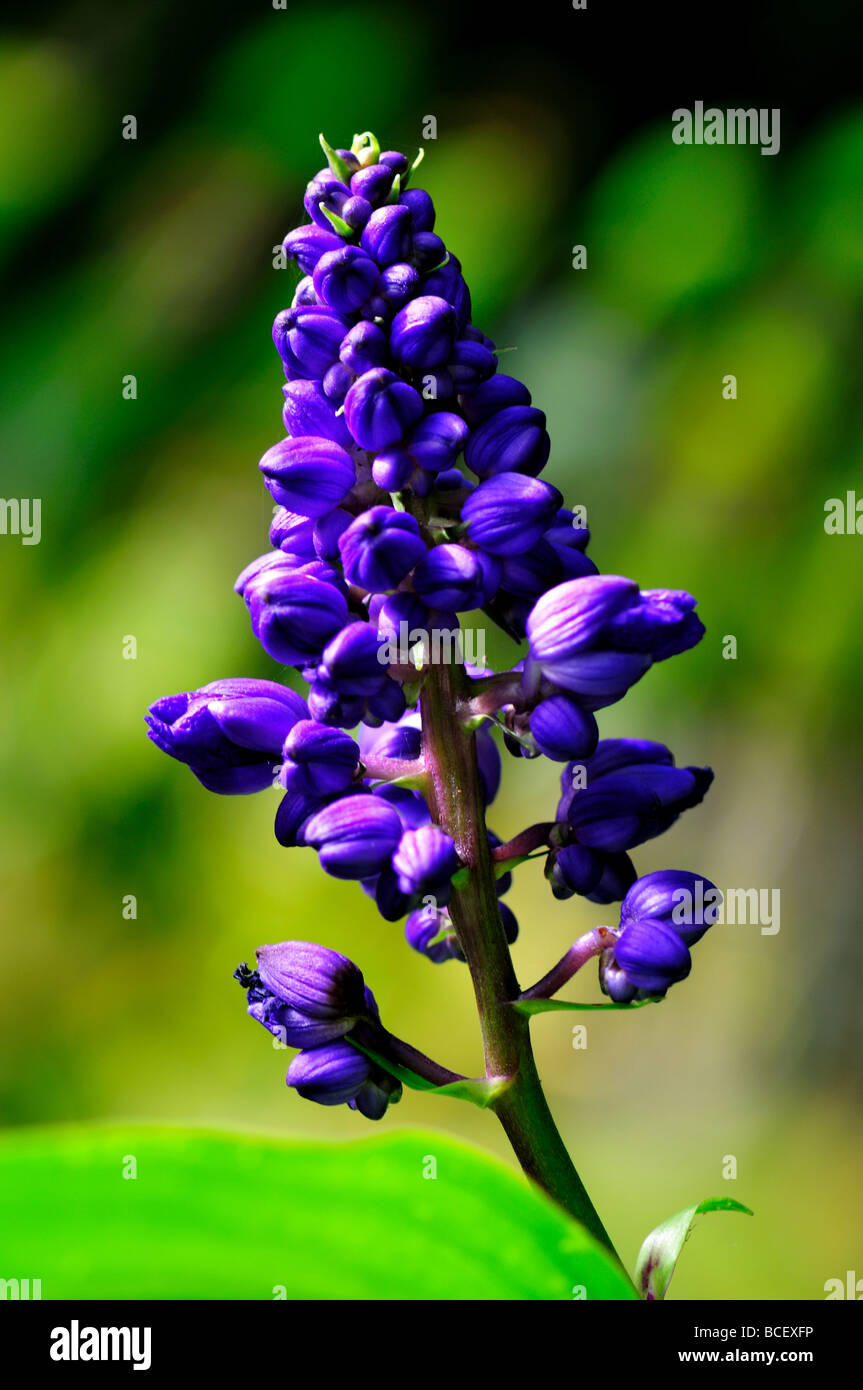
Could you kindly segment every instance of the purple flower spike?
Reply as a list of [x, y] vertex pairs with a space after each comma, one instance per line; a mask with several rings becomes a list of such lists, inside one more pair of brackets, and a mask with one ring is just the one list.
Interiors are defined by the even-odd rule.
[[159, 748], [188, 766], [208, 790], [223, 794], [248, 794], [273, 785], [274, 751], [297, 722], [308, 717], [305, 701], [292, 690], [267, 680], [224, 679], [213, 682], [198, 690], [159, 699], [152, 704], [147, 715], [148, 735]]
[[344, 879], [364, 879], [379, 873], [387, 864], [401, 837], [402, 829], [400, 818], [392, 807], [375, 796], [358, 794], [345, 797], [330, 804], [312, 817], [305, 829], [306, 842], [318, 850], [322, 867], [333, 876]]
[[316, 518], [335, 508], [349, 493], [355, 481], [355, 466], [349, 454], [333, 440], [315, 436], [285, 439], [270, 448], [263, 456], [259, 465], [267, 487], [276, 502], [303, 516]]

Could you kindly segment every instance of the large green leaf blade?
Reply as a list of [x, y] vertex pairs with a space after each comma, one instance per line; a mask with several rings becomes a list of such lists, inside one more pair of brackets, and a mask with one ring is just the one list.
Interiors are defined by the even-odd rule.
[[712, 1198], [703, 1201], [677, 1213], [658, 1226], [647, 1236], [640, 1249], [635, 1268], [635, 1284], [642, 1298], [649, 1301], [664, 1299], [682, 1249], [689, 1235], [696, 1216], [715, 1211], [730, 1211], [753, 1215], [751, 1209], [731, 1198]]
[[401, 1131], [350, 1142], [303, 1142], [203, 1131], [108, 1125], [10, 1132], [0, 1140], [0, 1257], [5, 1278], [41, 1278], [43, 1298], [300, 1299], [634, 1299], [630, 1282], [590, 1234], [497, 1159], [436, 1132]]

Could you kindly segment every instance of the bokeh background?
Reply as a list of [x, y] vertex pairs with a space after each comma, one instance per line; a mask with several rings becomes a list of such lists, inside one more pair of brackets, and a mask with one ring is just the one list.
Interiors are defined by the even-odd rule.
[[[140, 716], [153, 698], [230, 674], [278, 675], [253, 639], [232, 579], [265, 546], [270, 504], [254, 465], [280, 433], [281, 372], [268, 330], [291, 290], [270, 249], [301, 219], [304, 182], [319, 168], [318, 130], [338, 145], [369, 127], [392, 149], [418, 146], [426, 114], [439, 121], [417, 181], [436, 197], [439, 229], [464, 264], [478, 325], [513, 351], [506, 362], [547, 412], [554, 450], [546, 476], [587, 510], [599, 567], [696, 593], [709, 635], [696, 651], [656, 669], [602, 720], [602, 733], [662, 738], [682, 761], [713, 764], [718, 777], [705, 806], [635, 855], [639, 869], [690, 866], [724, 886], [781, 890], [781, 930], [720, 926], [696, 950], [693, 976], [658, 1009], [587, 1019], [588, 1048], [573, 1048], [572, 1014], [536, 1019], [535, 1044], [553, 1108], [599, 1209], [630, 1266], [644, 1233], [671, 1212], [706, 1195], [731, 1195], [755, 1208], [756, 1219], [705, 1219], [672, 1286], [674, 1297], [823, 1298], [825, 1280], [863, 1269], [859, 874], [863, 538], [824, 533], [824, 501], [863, 485], [860, 328], [863, 303], [863, 108], [851, 5], [725, 7], [705, 32], [690, 8], [530, 6], [515, 20], [493, 5], [176, 4], [8, 6], [0, 44], [0, 255], [6, 277], [0, 333], [0, 494], [44, 499], [40, 546], [0, 536], [2, 982], [0, 1116], [5, 1125], [123, 1116], [347, 1138], [364, 1128], [359, 1116], [300, 1103], [282, 1085], [286, 1058], [245, 1017], [232, 969], [262, 941], [309, 935], [354, 956], [373, 985], [391, 1028], [460, 1070], [480, 1065], [469, 981], [455, 962], [438, 969], [412, 953], [356, 887], [323, 877], [311, 851], [282, 851], [271, 834], [277, 796], [214, 798], [146, 741]], [[555, 903], [536, 863], [522, 867], [509, 900], [522, 924], [516, 967], [528, 983], [600, 916], [589, 903]], [[694, 103], [782, 108], [781, 153], [771, 159], [752, 147], [677, 147], [670, 140], [670, 111]], [[490, 823], [502, 837], [553, 813], [554, 768], [510, 761]], [[438, 1126], [506, 1154], [491, 1116], [412, 1094], [382, 1124]], [[138, 141], [120, 139], [124, 115], [137, 116]], [[571, 269], [573, 244], [587, 245], [587, 270]], [[725, 374], [738, 376], [738, 400], [722, 399]], [[122, 377], [137, 376], [137, 400], [122, 399]], [[737, 660], [722, 658], [725, 636], [737, 637]]]

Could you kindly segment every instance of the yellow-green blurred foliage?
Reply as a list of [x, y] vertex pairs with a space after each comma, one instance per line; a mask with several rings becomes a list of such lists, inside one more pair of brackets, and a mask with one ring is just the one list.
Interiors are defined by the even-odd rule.
[[[504, 360], [547, 412], [554, 449], [546, 476], [587, 510], [599, 567], [697, 594], [708, 635], [699, 649], [659, 667], [600, 722], [603, 733], [662, 738], [682, 761], [713, 764], [718, 778], [704, 806], [636, 855], [638, 868], [691, 867], [723, 886], [781, 889], [781, 930], [720, 926], [695, 950], [693, 976], [659, 1008], [587, 1019], [588, 1048], [573, 1047], [572, 1015], [537, 1018], [534, 1039], [552, 1105], [596, 1203], [628, 1262], [646, 1231], [674, 1210], [707, 1195], [733, 1195], [756, 1209], [754, 1221], [706, 1219], [689, 1248], [674, 1287], [677, 1297], [823, 1297], [823, 1282], [861, 1264], [859, 785], [863, 538], [824, 534], [824, 501], [863, 484], [859, 330], [863, 283], [863, 109], [838, 109], [771, 160], [751, 148], [675, 147], [666, 122], [644, 122], [581, 173], [585, 116], [491, 66], [477, 89], [440, 95], [433, 74], [447, 39], [402, 8], [375, 12], [342, 43], [350, 11], [309, 5], [288, 15], [267, 9], [210, 38], [190, 92], [160, 108], [160, 50], [143, 20], [134, 55], [100, 60], [74, 35], [9, 33], [0, 45], [0, 254], [17, 273], [0, 327], [2, 496], [43, 498], [41, 545], [0, 537], [2, 980], [0, 1075], [4, 1123], [111, 1116], [204, 1122], [306, 1134], [355, 1135], [360, 1117], [299, 1102], [282, 1084], [286, 1058], [246, 1017], [230, 971], [262, 941], [310, 936], [358, 960], [392, 1029], [461, 1070], [481, 1065], [469, 983], [458, 964], [431, 968], [356, 888], [324, 877], [310, 851], [282, 851], [271, 834], [277, 794], [217, 799], [146, 741], [140, 716], [153, 698], [228, 674], [275, 675], [230, 587], [237, 572], [265, 547], [270, 504], [254, 465], [280, 433], [280, 369], [268, 329], [290, 293], [270, 250], [301, 217], [303, 184], [319, 166], [318, 129], [339, 145], [370, 126], [389, 148], [416, 146], [426, 110], [442, 118], [418, 179], [438, 201], [438, 229], [465, 265], [477, 323], [513, 352]], [[521, 922], [516, 968], [528, 983], [604, 912], [580, 901], [556, 903], [535, 863], [521, 869], [509, 900]], [[504, 789], [489, 819], [502, 837], [554, 813], [556, 769], [506, 759]], [[437, 1125], [504, 1152], [492, 1117], [410, 1093], [383, 1125]], [[119, 139], [125, 112], [138, 113], [138, 141]], [[573, 244], [587, 245], [587, 270], [571, 269]], [[122, 78], [134, 58], [139, 83], [127, 97]], [[137, 376], [137, 400], [122, 399], [121, 379]], [[738, 377], [738, 399], [722, 399], [727, 373]], [[737, 637], [737, 660], [723, 659], [725, 636]], [[727, 1155], [737, 1157], [737, 1181], [722, 1177]], [[137, 638], [137, 660], [122, 658], [127, 635]]]

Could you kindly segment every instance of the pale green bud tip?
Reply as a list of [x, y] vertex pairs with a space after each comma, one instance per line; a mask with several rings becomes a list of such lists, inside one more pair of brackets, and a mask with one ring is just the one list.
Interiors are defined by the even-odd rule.
[[351, 151], [364, 168], [377, 163], [380, 155], [380, 143], [371, 131], [367, 131], [360, 134], [355, 134], [351, 147]]

